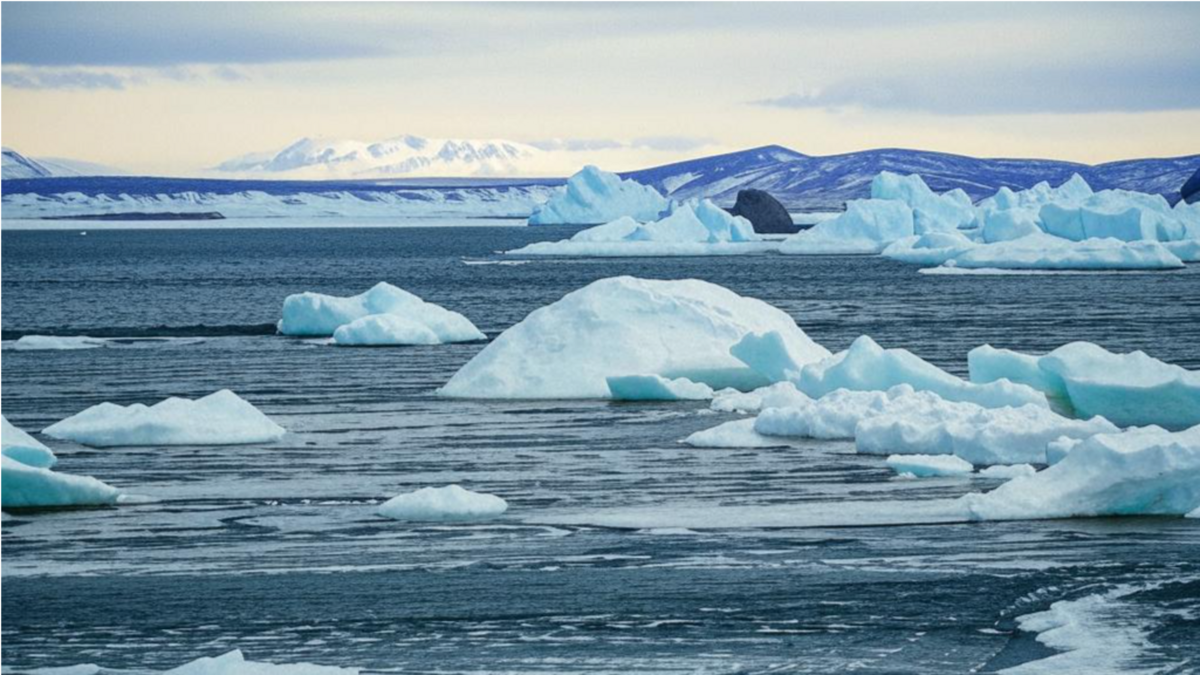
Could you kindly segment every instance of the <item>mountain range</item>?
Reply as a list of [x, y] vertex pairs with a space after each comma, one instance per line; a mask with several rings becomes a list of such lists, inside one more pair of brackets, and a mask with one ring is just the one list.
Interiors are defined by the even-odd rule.
[[[232, 178], [156, 178], [121, 176], [87, 177], [82, 165], [28, 158], [5, 148], [3, 190], [6, 209], [13, 207], [12, 195], [27, 194], [54, 201], [55, 195], [82, 194], [98, 198], [152, 198], [157, 203], [177, 195], [182, 203], [194, 203], [196, 199], [253, 192], [277, 196], [285, 208], [288, 195], [327, 195], [323, 203], [332, 203], [334, 193], [382, 205], [425, 199], [450, 204], [470, 188], [504, 189], [486, 193], [493, 204], [519, 194], [520, 198], [501, 212], [514, 215], [545, 190], [562, 183], [563, 178], [510, 178], [513, 173], [528, 174], [548, 152], [525, 144], [506, 141], [436, 140], [405, 136], [375, 143], [304, 139], [277, 153], [245, 156], [222, 164], [218, 169]], [[1200, 155], [1127, 160], [1093, 165], [1053, 160], [979, 158], [920, 150], [881, 149], [826, 156], [806, 155], [782, 146], [773, 145], [628, 172], [621, 175], [652, 186], [676, 200], [707, 197], [722, 205], [732, 205], [739, 190], [752, 187], [768, 191], [793, 211], [840, 210], [847, 200], [867, 197], [871, 179], [882, 170], [919, 175], [937, 192], [960, 188], [977, 201], [1003, 187], [1023, 190], [1043, 180], [1057, 185], [1077, 172], [1095, 188], [1120, 188], [1163, 195], [1171, 202], [1179, 200], [1181, 187], [1200, 169]], [[327, 178], [347, 175], [339, 180], [300, 180], [296, 177]], [[363, 173], [387, 178], [353, 178]], [[440, 176], [435, 178], [416, 178], [423, 174]], [[112, 173], [96, 169], [92, 175]]]
[[2, 164], [0, 164], [0, 175], [4, 180], [72, 176], [123, 175], [127, 173], [114, 167], [71, 159], [43, 157], [35, 158], [27, 157], [8, 147], [2, 149]]

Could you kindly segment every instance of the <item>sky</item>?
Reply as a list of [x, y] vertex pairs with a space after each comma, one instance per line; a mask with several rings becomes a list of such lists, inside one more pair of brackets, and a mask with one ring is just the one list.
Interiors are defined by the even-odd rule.
[[627, 170], [767, 144], [779, 144], [807, 154], [828, 155], [881, 147], [906, 147], [990, 157], [1039, 157], [1095, 163], [1127, 158], [1200, 154], [1200, 3], [615, 3], [34, 3], [5, 1], [1, 27], [2, 144], [34, 157], [69, 157], [159, 175], [198, 175], [235, 156], [280, 149], [304, 136], [374, 141], [406, 134], [438, 138], [503, 138], [555, 149], [567, 164], [597, 163], [612, 170]]

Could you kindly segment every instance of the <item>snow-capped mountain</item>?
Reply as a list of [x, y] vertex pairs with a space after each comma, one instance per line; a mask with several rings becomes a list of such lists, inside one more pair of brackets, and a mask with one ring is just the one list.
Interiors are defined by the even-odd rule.
[[28, 158], [9, 148], [5, 147], [2, 151], [2, 176], [4, 180], [12, 179], [49, 177], [55, 175], [51, 169], [32, 159]]
[[530, 145], [506, 140], [432, 139], [407, 135], [376, 142], [304, 138], [275, 153], [256, 153], [229, 160], [216, 167], [220, 172], [245, 176], [296, 179], [373, 179], [408, 176], [471, 177], [526, 175], [544, 159], [545, 152]]
[[883, 169], [902, 174], [918, 174], [937, 192], [961, 188], [975, 200], [992, 194], [1002, 186], [1022, 190], [1044, 180], [1058, 185], [1077, 172], [1097, 189], [1122, 188], [1163, 195], [1172, 201], [1179, 198], [1180, 188], [1200, 166], [1200, 155], [1161, 159], [1135, 159], [1095, 165], [1041, 159], [986, 159], [919, 150], [883, 149], [827, 156], [809, 156], [781, 146], [767, 146], [735, 153], [693, 160], [622, 174], [626, 177], [655, 187], [668, 196], [678, 199], [706, 197], [723, 204], [733, 204], [739, 189], [754, 188], [765, 190], [793, 209], [839, 209], [848, 200], [868, 197], [871, 179]]

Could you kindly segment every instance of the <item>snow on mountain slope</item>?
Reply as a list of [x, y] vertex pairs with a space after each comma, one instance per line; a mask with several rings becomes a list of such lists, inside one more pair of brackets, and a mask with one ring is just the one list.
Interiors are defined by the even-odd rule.
[[337, 140], [318, 138], [304, 138], [275, 153], [256, 153], [229, 160], [216, 167], [219, 172], [247, 176], [316, 179], [382, 178], [400, 176], [437, 176], [441, 177], [492, 176], [526, 174], [536, 166], [545, 152], [530, 145], [504, 140], [476, 140], [432, 139], [406, 135], [372, 143], [350, 140]]
[[1097, 189], [1121, 188], [1163, 195], [1173, 201], [1178, 199], [1181, 186], [1200, 166], [1200, 155], [1163, 159], [1135, 159], [1092, 166], [1064, 161], [1028, 159], [985, 159], [917, 150], [883, 149], [820, 157], [804, 155], [780, 146], [769, 146], [621, 174], [658, 189], [673, 199], [709, 198], [724, 206], [733, 203], [739, 190], [750, 188], [764, 189], [792, 209], [840, 209], [847, 200], [869, 197], [871, 180], [882, 171], [920, 175], [936, 193], [961, 188], [975, 200], [993, 194], [1002, 186], [1024, 190], [1043, 180], [1058, 184], [1078, 173]]
[[2, 151], [2, 175], [3, 180], [26, 178], [40, 178], [54, 175], [51, 169], [34, 160], [28, 158], [9, 148], [5, 147]]

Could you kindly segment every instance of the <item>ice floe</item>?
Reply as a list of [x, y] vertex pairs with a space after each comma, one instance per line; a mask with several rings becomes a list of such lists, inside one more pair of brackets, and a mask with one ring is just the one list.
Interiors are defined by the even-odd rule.
[[707, 385], [682, 378], [669, 379], [656, 375], [632, 375], [605, 378], [613, 400], [642, 401], [707, 400], [713, 398], [713, 389]]
[[104, 347], [107, 341], [103, 339], [81, 336], [65, 336], [25, 335], [13, 342], [11, 348], [20, 351], [51, 350], [77, 350]]
[[985, 520], [1003, 520], [1115, 515], [1184, 515], [1200, 507], [1200, 425], [1181, 432], [1170, 432], [1159, 427], [1134, 428], [1118, 433], [1096, 435], [1076, 444], [1058, 463], [1032, 475], [1014, 478], [988, 493], [967, 495], [961, 499], [973, 518]]
[[1157, 360], [1140, 351], [1123, 354], [1112, 353], [1093, 343], [1077, 342], [1061, 347], [1043, 356], [1030, 355], [984, 346], [972, 350], [967, 358], [972, 382], [989, 383], [1003, 378], [1039, 389], [1054, 401], [1081, 417], [1100, 415], [1121, 426], [1154, 424], [1180, 430], [1200, 423], [1200, 371], [1192, 371]]
[[0, 414], [0, 452], [5, 456], [29, 466], [43, 468], [50, 468], [56, 463], [57, 459], [52, 450], [26, 432], [10, 423], [4, 416]]
[[61, 473], [47, 468], [25, 464], [6, 454], [0, 457], [0, 504], [5, 508], [19, 508], [105, 505], [115, 503], [120, 495], [118, 490], [94, 478]]
[[754, 448], [777, 447], [787, 444], [777, 438], [767, 437], [755, 431], [755, 419], [748, 418], [724, 423], [716, 427], [696, 432], [684, 439], [683, 443], [690, 446], [700, 448]]
[[547, 201], [533, 212], [528, 221], [530, 225], [549, 225], [560, 224], [591, 225], [608, 222], [626, 216], [642, 222], [656, 219], [669, 205], [668, 201], [652, 187], [643, 185], [633, 180], [623, 180], [617, 175], [590, 165], [575, 174]]
[[339, 327], [334, 331], [332, 340], [334, 344], [345, 346], [433, 345], [442, 344], [442, 339], [425, 323], [408, 317], [395, 314], [375, 314], [360, 318]]
[[812, 400], [796, 388], [795, 384], [789, 381], [783, 381], [747, 392], [730, 389], [725, 389], [715, 392], [710, 408], [718, 412], [736, 412], [745, 413], [758, 412], [766, 408], [795, 406], [808, 403]]
[[378, 508], [379, 515], [392, 519], [407, 521], [465, 521], [492, 518], [503, 514], [508, 508], [507, 502], [498, 496], [470, 491], [458, 485], [449, 485], [441, 488], [427, 487], [393, 497]]
[[[333, 336], [339, 328], [365, 318], [380, 315], [392, 315], [402, 318], [403, 322], [384, 319], [376, 319], [356, 324], [343, 333], [344, 344], [399, 344], [404, 337], [426, 340], [431, 333], [440, 342], [455, 342], [487, 339], [470, 321], [460, 314], [423, 300], [417, 296], [385, 282], [381, 282], [364, 293], [347, 298], [307, 292], [288, 296], [284, 302], [279, 331], [288, 336]], [[378, 338], [378, 343], [367, 341]], [[418, 330], [418, 324], [427, 330]]]
[[643, 223], [627, 216], [577, 233], [568, 240], [535, 243], [507, 253], [515, 255], [551, 255], [608, 257], [633, 256], [718, 255], [761, 252], [778, 248], [778, 242], [763, 241], [746, 218], [734, 216], [706, 199], [695, 203], [673, 204], [667, 214], [655, 221]]
[[797, 437], [823, 439], [854, 439], [860, 421], [888, 412], [899, 413], [936, 404], [942, 400], [931, 393], [917, 393], [910, 385], [899, 385], [886, 391], [860, 391], [839, 389], [817, 399], [797, 400], [781, 407], [765, 407], [756, 419], [755, 428], [758, 433], [770, 436]]
[[162, 675], [358, 675], [360, 669], [318, 665], [303, 663], [277, 664], [273, 663], [248, 661], [240, 650], [234, 650], [217, 657], [204, 657], [167, 671]]
[[1075, 241], [1039, 233], [1016, 239], [968, 248], [959, 254], [946, 260], [943, 264], [950, 267], [969, 269], [1031, 269], [1076, 270], [1102, 269], [1121, 270], [1170, 269], [1185, 267], [1181, 259], [1158, 241], [1123, 241], [1112, 238]]
[[[1029, 386], [1001, 379], [985, 383], [968, 382], [952, 375], [904, 349], [884, 349], [868, 336], [859, 336], [848, 349], [830, 358], [802, 366], [795, 382], [798, 389], [814, 399], [839, 389], [870, 391], [885, 391], [900, 384], [907, 384], [919, 391], [931, 391], [946, 400], [971, 402], [986, 407], [1020, 406], [1027, 404], [1046, 406], [1047, 402], [1043, 394]], [[787, 356], [781, 353], [777, 360], [781, 361]]]
[[152, 406], [140, 404], [122, 406], [106, 402], [92, 407], [46, 428], [43, 433], [52, 437], [95, 447], [164, 445], [229, 445], [263, 443], [278, 440], [286, 431], [248, 402], [230, 390], [222, 390], [196, 400], [171, 397]]
[[909, 475], [920, 478], [927, 477], [968, 475], [973, 472], [973, 465], [969, 462], [951, 455], [891, 455], [885, 460], [888, 467], [900, 475]]
[[748, 391], [771, 382], [730, 354], [730, 348], [750, 333], [778, 331], [785, 356], [798, 363], [810, 363], [827, 357], [829, 352], [806, 336], [788, 314], [759, 300], [742, 297], [720, 286], [698, 280], [671, 281], [616, 277], [597, 281], [535, 311], [495, 339], [452, 377], [439, 393], [446, 396], [468, 398], [611, 398], [608, 377], [657, 375], [667, 379], [684, 378], [716, 388], [731, 387]]

